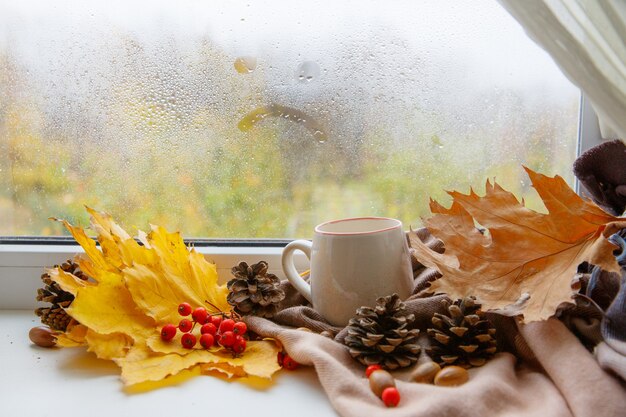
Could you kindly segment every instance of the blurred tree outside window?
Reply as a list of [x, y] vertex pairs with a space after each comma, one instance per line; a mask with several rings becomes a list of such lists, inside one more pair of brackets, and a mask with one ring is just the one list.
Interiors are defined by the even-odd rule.
[[84, 204], [110, 213], [126, 227], [146, 229], [151, 222], [191, 237], [228, 238], [309, 238], [315, 224], [335, 218], [369, 215], [397, 217], [407, 226], [419, 226], [421, 217], [428, 216], [430, 196], [448, 204], [445, 190], [484, 192], [484, 180], [492, 177], [539, 210], [521, 164], [550, 175], [560, 174], [573, 184], [571, 167], [576, 151], [579, 91], [565, 78], [547, 54], [534, 44], [496, 1], [447, 0], [264, 2], [239, 1], [183, 2], [154, 1], [0, 0], [0, 236], [59, 235], [65, 231], [47, 217], [61, 217], [85, 225]]

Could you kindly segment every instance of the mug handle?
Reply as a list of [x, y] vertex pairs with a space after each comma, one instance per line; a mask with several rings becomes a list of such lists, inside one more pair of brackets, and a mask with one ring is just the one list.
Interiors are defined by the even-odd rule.
[[282, 256], [282, 267], [286, 277], [296, 290], [300, 293], [310, 302], [312, 302], [311, 287], [300, 275], [297, 271], [294, 265], [293, 256], [295, 251], [298, 250], [302, 251], [310, 261], [311, 257], [312, 242], [305, 240], [296, 240], [291, 242], [283, 249]]

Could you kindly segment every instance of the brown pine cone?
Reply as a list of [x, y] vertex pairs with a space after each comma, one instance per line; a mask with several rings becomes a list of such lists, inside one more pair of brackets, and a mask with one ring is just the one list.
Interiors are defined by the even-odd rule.
[[446, 300], [448, 315], [435, 313], [431, 320], [434, 328], [428, 328], [428, 334], [431, 339], [431, 346], [427, 351], [430, 357], [442, 366], [457, 365], [467, 368], [474, 366], [481, 366], [494, 355], [497, 349], [497, 344], [494, 337], [496, 330], [486, 318], [485, 313], [480, 310], [481, 304], [477, 303], [475, 297], [471, 296], [456, 300], [452, 305]]
[[[65, 331], [72, 318], [66, 313], [64, 309], [70, 306], [74, 298], [73, 294], [62, 290], [58, 284], [52, 280], [48, 273], [41, 274], [41, 279], [46, 286], [38, 289], [36, 300], [51, 304], [50, 306], [37, 308], [35, 312], [41, 319], [42, 323], [49, 326], [54, 330]], [[81, 271], [79, 265], [71, 260], [69, 260], [60, 265], [55, 265], [55, 268], [61, 268], [64, 272], [72, 274], [78, 278], [86, 281], [90, 278]]]
[[390, 370], [409, 366], [417, 361], [421, 349], [417, 342], [417, 338], [419, 334], [419, 329], [409, 329], [415, 319], [414, 314], [406, 314], [406, 307], [397, 294], [393, 295], [379, 298], [375, 307], [360, 307], [357, 311], [356, 317], [350, 319], [344, 343], [348, 346], [351, 356], [366, 366], [378, 364]]
[[285, 297], [285, 293], [280, 287], [280, 279], [274, 274], [267, 273], [268, 265], [266, 261], [261, 261], [250, 266], [245, 262], [241, 262], [231, 270], [233, 278], [226, 284], [229, 291], [227, 298], [228, 303], [234, 307], [235, 312], [241, 315], [252, 315], [262, 317], [270, 318], [274, 316], [278, 309], [278, 305]]

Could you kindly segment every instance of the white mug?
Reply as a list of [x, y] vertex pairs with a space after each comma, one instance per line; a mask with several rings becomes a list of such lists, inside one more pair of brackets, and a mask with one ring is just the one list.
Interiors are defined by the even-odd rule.
[[[313, 241], [297, 240], [290, 243], [284, 248], [282, 256], [282, 267], [287, 278], [296, 289], [300, 292], [327, 321], [334, 325], [345, 326], [360, 306], [374, 306], [377, 298], [397, 293], [402, 300], [411, 295], [413, 288], [413, 276], [408, 245], [400, 220], [377, 217], [365, 217], [338, 220], [322, 223], [316, 227]], [[304, 252], [311, 262], [310, 285], [298, 274], [293, 261], [293, 255], [296, 250]]]

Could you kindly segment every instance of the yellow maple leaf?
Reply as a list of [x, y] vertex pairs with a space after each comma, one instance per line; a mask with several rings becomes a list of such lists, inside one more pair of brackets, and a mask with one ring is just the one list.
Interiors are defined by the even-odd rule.
[[70, 327], [64, 332], [57, 335], [56, 345], [60, 347], [73, 347], [84, 346], [86, 343], [86, 335], [89, 330], [86, 326], [79, 324]]
[[[431, 250], [412, 234], [411, 243], [420, 262], [441, 271], [443, 277], [432, 283], [432, 290], [446, 293], [455, 298], [471, 294], [479, 298], [485, 309], [498, 309], [513, 304], [524, 294], [530, 294], [524, 310], [526, 320], [531, 321], [544, 319], [552, 315], [559, 304], [570, 300], [571, 292], [570, 283], [580, 262], [588, 261], [609, 270], [618, 272], [619, 268], [611, 252], [616, 248], [606, 238], [626, 225], [626, 220], [609, 215], [594, 204], [581, 198], [558, 176], [551, 178], [525, 169], [548, 211], [546, 215], [529, 209], [512, 194], [494, 183], [487, 182], [485, 196], [481, 197], [472, 191], [467, 195], [450, 191], [454, 201], [448, 210], [431, 199], [431, 210], [435, 215], [423, 222], [432, 234], [443, 241], [446, 249], [443, 255]], [[486, 228], [485, 234], [478, 230], [477, 226]]]
[[150, 381], [158, 381], [172, 375], [175, 375], [181, 371], [192, 367], [195, 365], [210, 362], [217, 360], [211, 352], [193, 349], [182, 355], [176, 353], [161, 355], [156, 355], [148, 351], [145, 352], [145, 357], [138, 358], [133, 355], [129, 355], [123, 358], [114, 359], [115, 363], [120, 367], [122, 371], [121, 378], [125, 385], [133, 385]]
[[88, 346], [88, 351], [95, 353], [99, 359], [105, 359], [109, 360], [124, 357], [134, 342], [127, 335], [122, 333], [100, 334], [88, 328], [85, 338], [85, 340]]
[[[153, 227], [152, 231], [147, 237], [152, 249], [158, 254], [158, 261], [150, 265], [135, 263], [123, 272], [126, 284], [133, 296], [134, 301], [160, 325], [176, 322], [179, 318], [177, 311], [177, 307], [180, 302], [185, 301], [197, 306], [206, 306], [209, 311], [216, 312], [214, 306], [223, 311], [228, 311], [230, 307], [226, 300], [228, 291], [225, 285], [219, 286], [216, 266], [206, 260], [203, 255], [198, 253], [194, 250], [188, 251], [179, 234], [168, 234], [163, 228]], [[174, 246], [169, 242], [179, 242]], [[212, 303], [207, 306], [206, 301]]]
[[70, 293], [75, 296], [79, 288], [90, 286], [94, 285], [94, 283], [79, 278], [70, 273], [65, 272], [62, 268], [51, 268], [50, 269], [46, 269], [46, 273], [50, 276], [52, 280], [56, 282], [62, 290]]
[[68, 314], [84, 325], [100, 334], [122, 333], [127, 335], [135, 341], [142, 341], [154, 333], [156, 327], [154, 321], [138, 308], [120, 277], [118, 282], [104, 282], [94, 286], [79, 288], [75, 299], [67, 310]]
[[239, 358], [221, 349], [183, 349], [178, 338], [168, 343], [160, 340], [160, 328], [167, 323], [175, 323], [180, 319], [176, 307], [184, 301], [196, 306], [205, 306], [209, 310], [229, 311], [230, 307], [226, 300], [228, 291], [225, 285], [218, 285], [217, 268], [193, 249], [188, 249], [179, 233], [169, 233], [163, 227], [153, 226], [149, 234], [139, 232], [139, 243], [114, 222], [110, 215], [87, 208], [91, 216], [91, 229], [96, 232], [100, 249], [83, 229], [60, 219], [87, 254], [75, 259], [82, 271], [94, 280], [84, 281], [56, 267], [50, 270], [51, 279], [76, 297], [66, 312], [80, 323], [58, 337], [58, 346], [86, 346], [100, 358], [113, 360], [122, 368], [122, 381], [127, 385], [159, 380], [200, 365], [220, 367], [231, 370], [232, 375], [268, 378], [280, 368], [276, 362], [277, 346], [270, 341], [249, 342], [246, 351]]
[[[279, 350], [277, 345], [270, 341], [254, 341], [249, 343], [244, 355], [239, 357], [233, 357], [232, 354], [217, 350], [192, 349], [188, 350], [177, 344], [163, 343], [160, 349], [167, 352], [162, 354], [155, 354], [153, 350], [145, 347], [136, 347], [124, 358], [113, 359], [122, 369], [122, 379], [126, 385], [132, 385], [149, 381], [157, 381], [186, 369], [199, 365], [203, 374], [211, 370], [217, 370], [230, 377], [243, 377], [252, 376], [269, 379], [280, 367], [275, 359]], [[160, 343], [155, 340], [156, 344]]]

